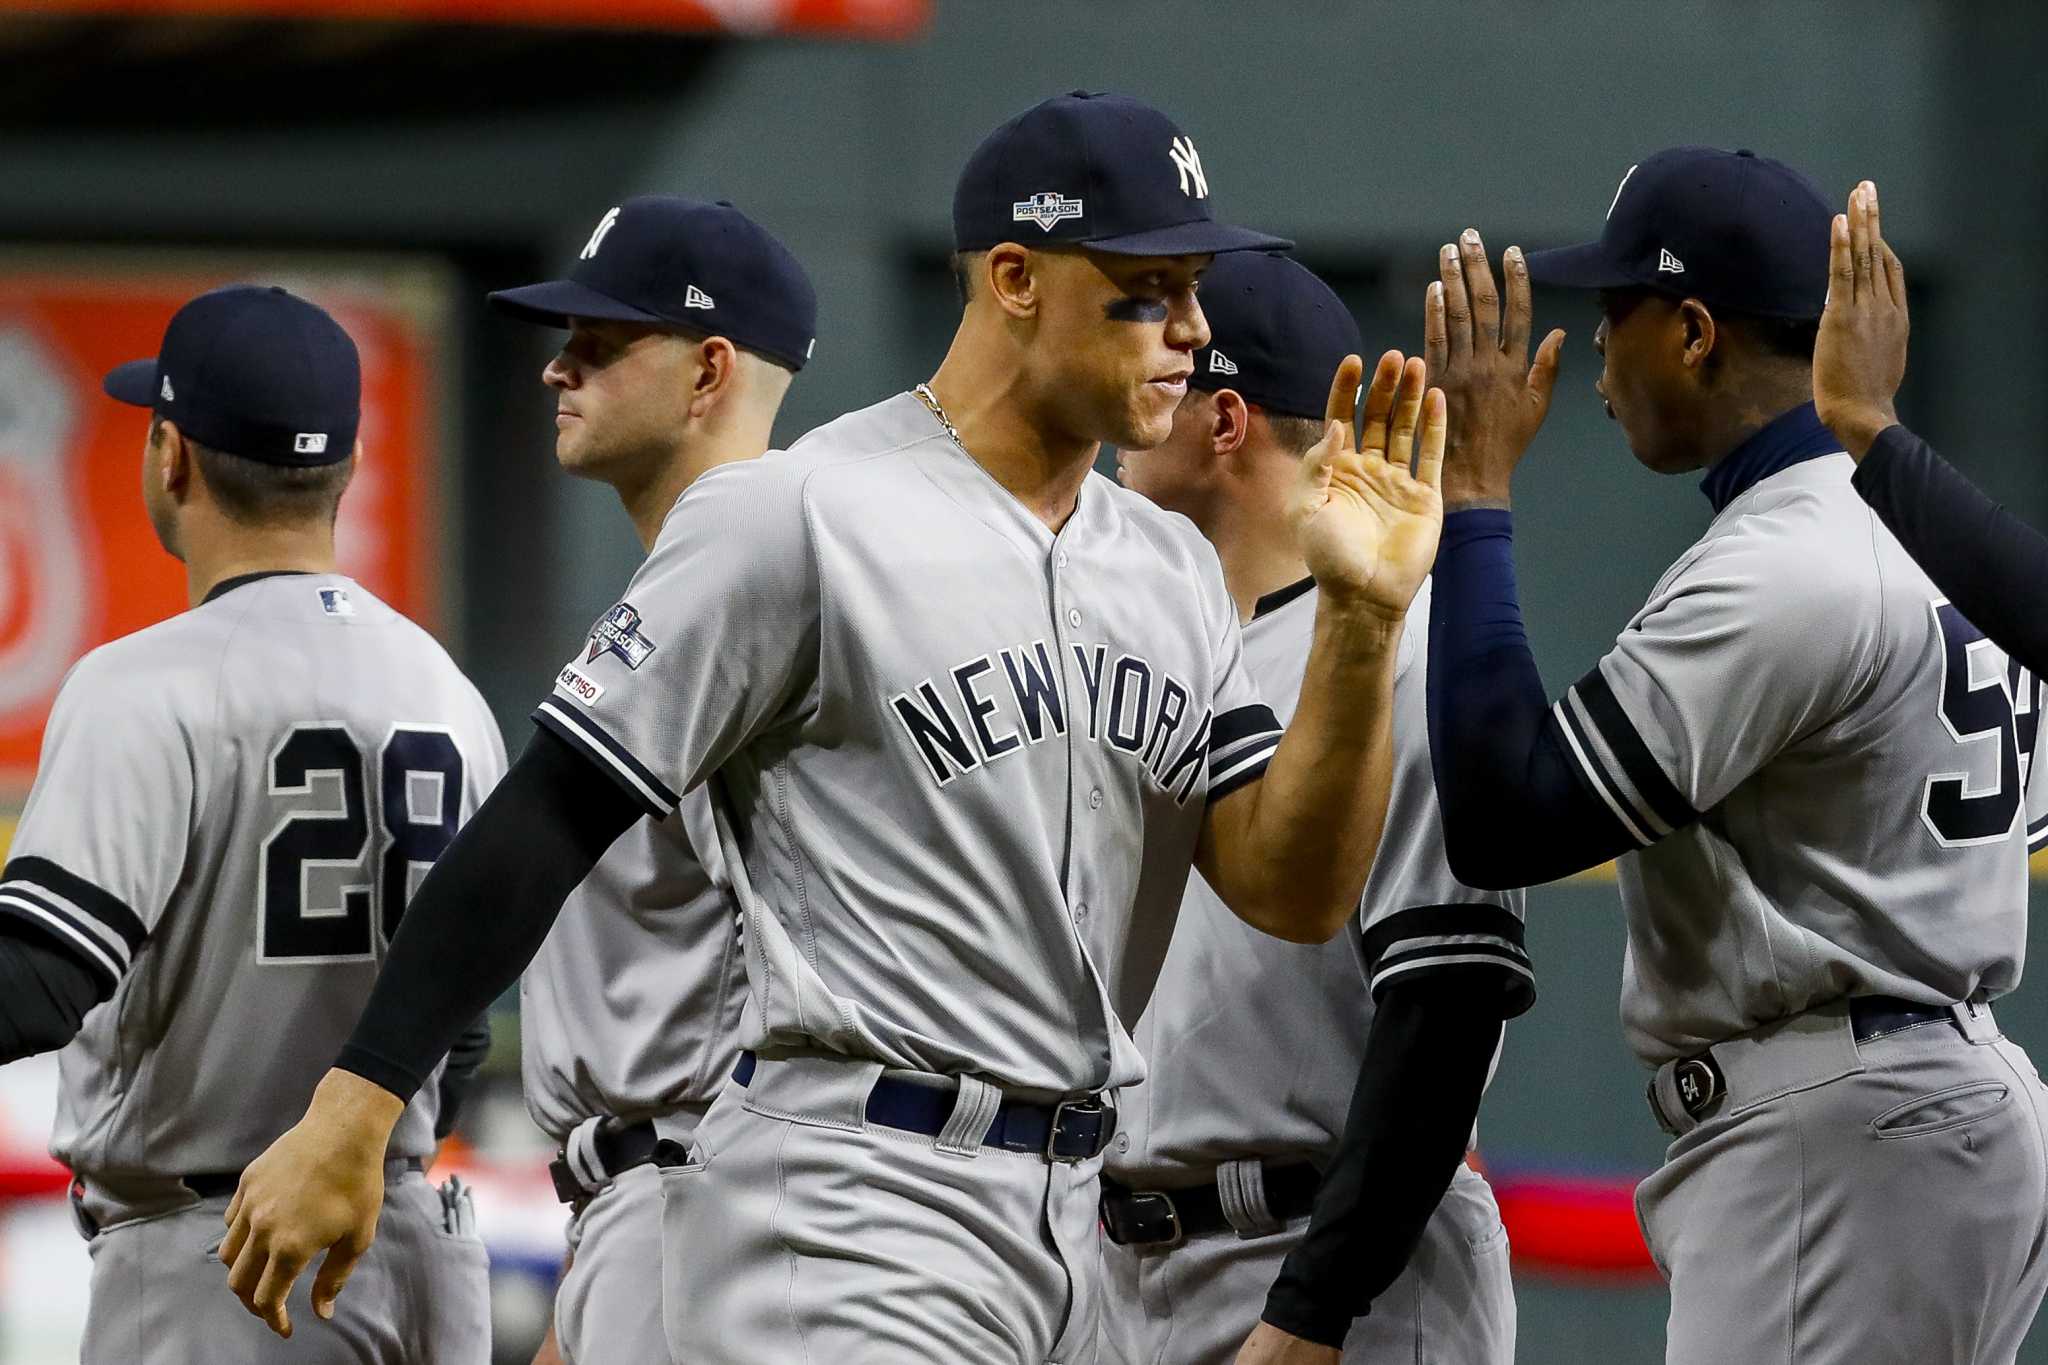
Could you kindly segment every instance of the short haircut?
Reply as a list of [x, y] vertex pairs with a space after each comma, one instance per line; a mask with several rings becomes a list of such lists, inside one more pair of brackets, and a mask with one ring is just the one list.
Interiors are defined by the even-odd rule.
[[[1811, 362], [1817, 341], [1819, 318], [1793, 319], [1769, 317], [1729, 310], [1713, 312], [1716, 324], [1740, 335], [1759, 352], [1769, 357]], [[1663, 291], [1637, 287], [1601, 292], [1603, 312], [1615, 323], [1622, 321], [1645, 299], [1652, 296], [1662, 297], [1676, 304], [1680, 297]]]
[[1272, 413], [1267, 411], [1266, 417], [1277, 442], [1297, 456], [1303, 456], [1323, 438], [1328, 428], [1327, 422], [1322, 419]]
[[984, 252], [954, 252], [948, 261], [963, 309], [973, 298], [973, 278], [976, 272], [975, 265]]
[[[202, 478], [225, 515], [236, 523], [253, 526], [324, 521], [331, 525], [337, 515], [339, 501], [351, 478], [356, 461], [353, 453], [343, 460], [315, 466], [282, 466], [214, 449], [186, 437]], [[149, 439], [156, 440], [162, 418], [153, 416]]]

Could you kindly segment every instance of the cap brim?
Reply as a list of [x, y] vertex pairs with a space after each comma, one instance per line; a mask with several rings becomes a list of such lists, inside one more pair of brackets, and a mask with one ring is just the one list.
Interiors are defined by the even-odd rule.
[[103, 392], [120, 402], [150, 409], [155, 405], [157, 390], [157, 359], [153, 357], [128, 362], [114, 368], [105, 375], [102, 382]]
[[1595, 241], [1574, 246], [1529, 252], [1525, 257], [1531, 282], [1544, 286], [1587, 290], [1615, 289], [1633, 286], [1639, 283], [1612, 261], [1601, 242]]
[[666, 319], [573, 281], [559, 280], [489, 293], [487, 300], [494, 309], [522, 320], [567, 329], [571, 317], [649, 323], [666, 323]]
[[1206, 255], [1255, 250], [1290, 250], [1295, 244], [1290, 240], [1208, 220], [1197, 221], [1125, 235], [1079, 242], [1079, 246], [1113, 254], [1140, 256]]

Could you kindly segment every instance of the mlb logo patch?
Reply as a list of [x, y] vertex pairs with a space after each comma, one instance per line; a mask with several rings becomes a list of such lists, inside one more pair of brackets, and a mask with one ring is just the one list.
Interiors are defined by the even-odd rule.
[[637, 670], [657, 646], [638, 631], [641, 615], [627, 603], [621, 602], [609, 610], [597, 623], [591, 633], [585, 663], [591, 663], [604, 653], [614, 654], [631, 669]]
[[1055, 192], [1038, 192], [1026, 200], [1013, 203], [1013, 222], [1034, 222], [1047, 234], [1062, 220], [1082, 218], [1084, 210], [1083, 201], [1079, 199], [1069, 199]]
[[294, 443], [294, 452], [300, 454], [322, 454], [327, 450], [328, 438], [327, 433], [311, 433], [303, 432], [295, 434]]
[[355, 608], [346, 591], [339, 588], [322, 588], [317, 591], [323, 610], [327, 615], [344, 617], [356, 615]]

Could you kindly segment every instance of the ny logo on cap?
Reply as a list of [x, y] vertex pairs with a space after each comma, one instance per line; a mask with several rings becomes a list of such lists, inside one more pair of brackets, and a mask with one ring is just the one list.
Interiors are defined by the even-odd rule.
[[596, 226], [582, 250], [578, 259], [586, 260], [593, 259], [597, 254], [605, 238], [616, 223], [620, 212], [620, 207], [614, 206], [607, 211]]
[[161, 377], [160, 390], [160, 397], [162, 401], [171, 402], [175, 399], [173, 388], [167, 375]]
[[1207, 198], [1209, 191], [1199, 155], [1190, 139], [1183, 135], [1175, 137], [1170, 146], [1170, 156], [1179, 176], [1179, 186], [1183, 194], [1196, 198]]
[[1618, 184], [1605, 217], [1610, 219], [1624, 187], [1637, 168], [1637, 165], [1631, 165], [1625, 173]]
[[1228, 358], [1219, 350], [1212, 350], [1210, 358], [1209, 371], [1213, 374], [1235, 375], [1239, 373], [1239, 366]]
[[1660, 248], [1657, 271], [1661, 273], [1684, 273], [1685, 267], [1681, 260], [1668, 250]]
[[714, 308], [713, 298], [695, 285], [690, 285], [687, 290], [684, 307], [710, 310]]
[[1066, 219], [1083, 217], [1083, 200], [1069, 199], [1055, 192], [1038, 192], [1028, 199], [1013, 203], [1013, 222], [1034, 222], [1049, 234], [1056, 224]]

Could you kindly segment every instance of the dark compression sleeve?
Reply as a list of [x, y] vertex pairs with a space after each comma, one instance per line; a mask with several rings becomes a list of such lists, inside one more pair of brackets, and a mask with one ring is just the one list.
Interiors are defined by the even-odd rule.
[[1939, 456], [1928, 443], [1900, 424], [1881, 432], [1853, 476], [1854, 487], [1962, 615], [2023, 666], [2038, 675], [2048, 674], [2048, 613], [2034, 599], [2035, 590], [2048, 590], [2048, 538], [2013, 516]]
[[17, 932], [12, 925], [0, 924], [0, 1064], [63, 1047], [77, 1034], [85, 1014], [103, 998], [101, 982], [72, 954], [56, 950], [37, 937]]
[[439, 1103], [435, 1123], [435, 1140], [444, 1139], [453, 1132], [475, 1076], [491, 1050], [492, 1034], [488, 1009], [462, 1035], [451, 1048], [438, 1082]]
[[1498, 1009], [1474, 1007], [1505, 998], [1494, 992], [1478, 994], [1457, 973], [1433, 973], [1395, 982], [1381, 995], [1339, 1151], [1323, 1178], [1304, 1240], [1288, 1255], [1265, 1304], [1264, 1321], [1296, 1337], [1340, 1348], [1353, 1322], [1403, 1272], [1465, 1153], [1503, 1023]]
[[550, 732], [537, 730], [521, 757], [436, 863], [412, 898], [356, 1030], [334, 1064], [407, 1099], [417, 1090], [465, 1028], [513, 983], [538, 951], [564, 902], [613, 842], [642, 815], [641, 807], [591, 762]]
[[1446, 515], [1434, 575], [1429, 636], [1428, 713], [1432, 762], [1451, 869], [1460, 881], [1475, 888], [1508, 889], [1534, 885], [1594, 867], [1639, 846], [1622, 822], [1596, 795], [1570, 754], [1564, 732], [1548, 701], [1524, 630], [1514, 569], [1511, 515], [1504, 510], [1465, 510]]

